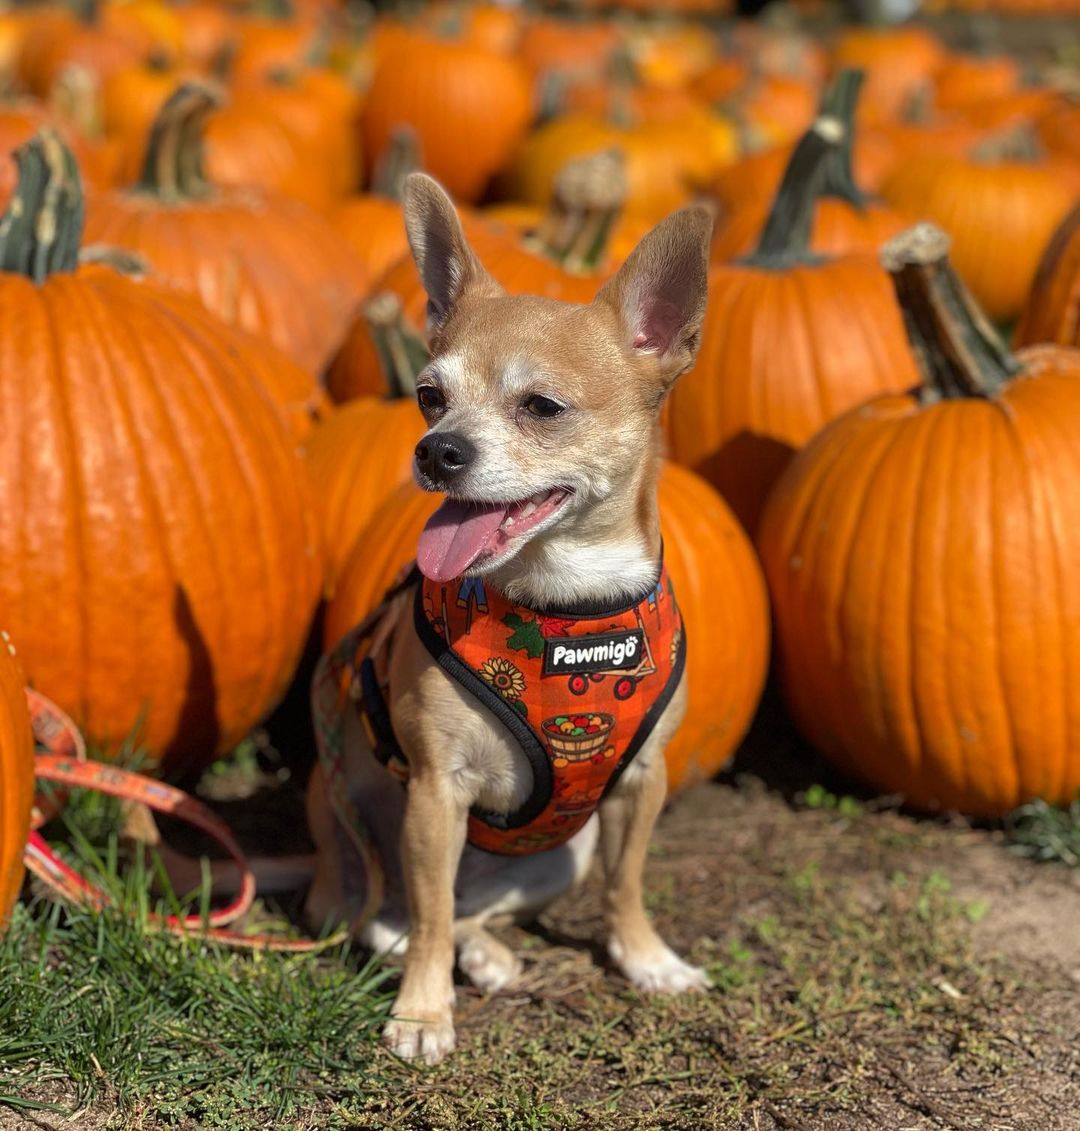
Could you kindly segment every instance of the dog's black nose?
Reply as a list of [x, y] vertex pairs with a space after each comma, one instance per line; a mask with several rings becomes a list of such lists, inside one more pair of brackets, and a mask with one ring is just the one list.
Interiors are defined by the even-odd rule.
[[475, 448], [467, 438], [458, 433], [434, 433], [425, 437], [415, 448], [416, 464], [419, 472], [437, 486], [445, 486], [466, 469], [475, 456]]

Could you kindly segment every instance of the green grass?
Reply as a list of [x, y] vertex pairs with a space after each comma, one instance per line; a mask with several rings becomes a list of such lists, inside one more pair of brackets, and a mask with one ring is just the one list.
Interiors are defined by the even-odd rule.
[[1038, 861], [1064, 863], [1072, 867], [1080, 867], [1080, 795], [1067, 807], [1054, 807], [1042, 801], [1033, 802], [1014, 811], [1006, 821], [1006, 830], [1013, 849], [1019, 854]]
[[[388, 1007], [387, 970], [357, 960], [346, 948], [319, 955], [250, 954], [158, 932], [148, 925], [149, 912], [178, 911], [181, 902], [169, 891], [155, 903], [148, 897], [150, 865], [137, 856], [121, 867], [115, 829], [115, 803], [90, 794], [76, 801], [67, 817], [67, 855], [107, 890], [116, 907], [100, 913], [39, 902], [16, 905], [8, 932], [0, 942], [0, 1104], [19, 1109], [58, 1109], [106, 1101], [122, 1110], [150, 1109], [159, 1121], [236, 1129], [302, 1124], [302, 1113], [313, 1105], [358, 1099], [377, 1084], [372, 1049]], [[49, 1102], [56, 1082], [62, 1083], [63, 1104]], [[103, 852], [92, 842], [104, 833]]]

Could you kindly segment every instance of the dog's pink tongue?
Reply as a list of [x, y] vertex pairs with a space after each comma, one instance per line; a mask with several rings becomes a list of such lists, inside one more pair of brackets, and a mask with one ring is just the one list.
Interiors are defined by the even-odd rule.
[[508, 507], [491, 504], [474, 504], [447, 499], [429, 520], [420, 537], [417, 550], [417, 563], [425, 577], [435, 581], [448, 581], [461, 575], [479, 557], [506, 516]]

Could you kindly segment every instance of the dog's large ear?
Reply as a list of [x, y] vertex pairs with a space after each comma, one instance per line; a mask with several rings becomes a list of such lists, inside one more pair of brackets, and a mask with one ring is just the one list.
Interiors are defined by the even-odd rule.
[[456, 210], [450, 198], [435, 180], [421, 173], [413, 173], [406, 178], [403, 191], [405, 225], [411, 250], [428, 297], [428, 332], [436, 332], [445, 322], [467, 288], [481, 286], [494, 296], [503, 292], [484, 270], [467, 242]]
[[691, 367], [696, 356], [707, 301], [709, 244], [713, 215], [704, 207], [692, 206], [673, 213], [653, 229], [641, 241], [617, 273], [600, 290], [595, 301], [612, 306], [620, 320], [627, 345], [636, 352], [656, 356], [666, 386]]

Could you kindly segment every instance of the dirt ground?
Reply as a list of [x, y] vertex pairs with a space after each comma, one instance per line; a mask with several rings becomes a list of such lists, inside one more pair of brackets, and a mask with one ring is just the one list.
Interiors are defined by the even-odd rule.
[[[675, 1001], [643, 1000], [609, 969], [594, 942], [599, 918], [599, 878], [552, 907], [537, 926], [503, 933], [525, 958], [525, 975], [512, 991], [489, 999], [462, 985], [458, 997], [459, 1051], [435, 1071], [403, 1066], [378, 1051], [371, 1090], [359, 1100], [316, 1100], [300, 1128], [571, 1129], [731, 1128], [758, 1131], [919, 1131], [937, 1128], [988, 1131], [1080, 1131], [1080, 871], [1033, 863], [1011, 854], [1001, 832], [956, 820], [916, 818], [834, 780], [775, 717], [760, 722], [731, 769], [716, 782], [699, 785], [673, 801], [660, 822], [647, 873], [651, 910], [671, 943], [707, 967], [716, 987], [710, 994]], [[243, 824], [254, 848], [269, 811], [278, 846], [301, 848], [300, 791], [283, 773], [263, 778], [255, 796], [219, 804], [231, 821]], [[166, 1124], [149, 1108], [85, 1111], [67, 1125], [51, 1115], [0, 1114], [0, 1128], [196, 1128], [191, 1119]], [[296, 843], [281, 846], [282, 829], [292, 827]], [[229, 1127], [250, 1126], [239, 1111]]]

